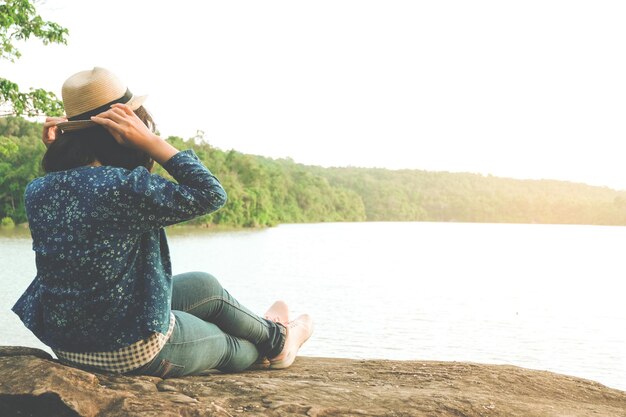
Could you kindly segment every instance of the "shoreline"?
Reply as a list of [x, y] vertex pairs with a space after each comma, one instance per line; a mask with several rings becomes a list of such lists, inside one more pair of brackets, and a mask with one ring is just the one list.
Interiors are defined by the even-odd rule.
[[[272, 225], [242, 226], [225, 225], [209, 223], [199, 224], [177, 224], [164, 227], [169, 234], [183, 234], [187, 232], [226, 232], [249, 231], [258, 231], [270, 229], [282, 225], [302, 225], [331, 224], [335, 223], [344, 224], [364, 223], [368, 224], [383, 223], [413, 223], [436, 224], [488, 225], [538, 226], [568, 226], [621, 228], [626, 227], [626, 225], [614, 224], [561, 223], [515, 222], [498, 222], [444, 221], [414, 220], [364, 220], [360, 221], [301, 222], [295, 223], [277, 223]], [[22, 223], [12, 226], [0, 226], [0, 237], [30, 237], [30, 233], [28, 223]]]

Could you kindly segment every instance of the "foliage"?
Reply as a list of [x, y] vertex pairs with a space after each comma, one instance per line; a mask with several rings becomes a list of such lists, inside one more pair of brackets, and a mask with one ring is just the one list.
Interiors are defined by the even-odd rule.
[[[359, 168], [325, 168], [300, 165], [288, 159], [273, 159], [217, 149], [198, 138], [186, 141], [178, 137], [169, 137], [168, 141], [180, 149], [192, 149], [220, 180], [229, 195], [227, 205], [215, 213], [192, 220], [193, 224], [245, 227], [268, 226], [284, 223], [339, 221], [441, 221], [626, 225], [626, 192], [574, 183], [546, 180], [519, 180], [465, 173], [459, 173]], [[26, 221], [22, 194], [30, 179], [43, 175], [40, 164], [45, 149], [40, 139], [41, 125], [14, 117], [0, 118], [0, 218], [11, 217], [17, 224]], [[155, 171], [164, 176], [170, 176], [160, 166]]]
[[0, 108], [5, 108], [5, 106], [10, 106], [12, 110], [2, 110], [6, 113], [0, 114], [0, 116], [6, 116], [11, 114], [18, 115], [36, 116], [38, 115], [59, 116], [64, 114], [62, 102], [58, 99], [54, 93], [40, 88], [36, 89], [31, 88], [29, 92], [21, 92], [17, 84], [6, 79], [0, 77]]
[[43, 174], [40, 164], [45, 148], [40, 139], [42, 126], [36, 123], [32, 123], [20, 118], [9, 117], [0, 119], [0, 217], [10, 217], [18, 224], [26, 221], [23, 199], [23, 191], [30, 180]]
[[[33, 37], [41, 40], [46, 45], [52, 43], [66, 44], [66, 38], [68, 34], [68, 30], [53, 22], [46, 21], [38, 15], [34, 5], [30, 0], [6, 0], [0, 3], [0, 60], [8, 60], [13, 62], [22, 55], [16, 46], [16, 42], [25, 41]], [[8, 108], [7, 114], [35, 116], [40, 114], [59, 115], [63, 113], [62, 104], [53, 93], [42, 89], [32, 89], [28, 92], [21, 92], [18, 85], [8, 79], [0, 78], [0, 108]]]
[[520, 180], [466, 173], [434, 172], [415, 170], [402, 170], [394, 171], [382, 169], [354, 168], [327, 168], [309, 167], [310, 172], [327, 178], [330, 184], [356, 191], [363, 198], [367, 220], [490, 222], [569, 224], [626, 225], [626, 192], [583, 184], [549, 180]]
[[[179, 149], [191, 148], [220, 180], [228, 194], [227, 204], [217, 212], [191, 222], [242, 227], [271, 226], [281, 223], [341, 221], [358, 221], [365, 220], [365, 210], [359, 196], [354, 192], [331, 186], [325, 178], [308, 173], [304, 168], [293, 164], [287, 168], [274, 160], [240, 153], [233, 150], [227, 152], [214, 148], [205, 142], [187, 141], [177, 137], [171, 137], [167, 140]], [[166, 174], [160, 166], [156, 172]]]
[[5, 228], [12, 228], [16, 225], [15, 224], [12, 218], [8, 217], [5, 217], [0, 220], [0, 227]]

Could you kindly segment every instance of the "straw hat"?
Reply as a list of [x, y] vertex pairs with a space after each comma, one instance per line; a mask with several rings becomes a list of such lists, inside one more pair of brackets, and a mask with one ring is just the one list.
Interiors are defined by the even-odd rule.
[[78, 72], [67, 79], [63, 85], [62, 90], [63, 103], [68, 121], [60, 123], [56, 126], [63, 131], [75, 131], [97, 125], [89, 118], [109, 109], [112, 104], [123, 103], [135, 110], [141, 106], [148, 96], [134, 96], [123, 82], [109, 70], [99, 67], [95, 67], [91, 70]]

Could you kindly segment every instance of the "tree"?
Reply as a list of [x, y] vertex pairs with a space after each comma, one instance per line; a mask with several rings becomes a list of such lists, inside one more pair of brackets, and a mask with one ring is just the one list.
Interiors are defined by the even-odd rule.
[[[46, 45], [51, 43], [66, 44], [66, 38], [68, 34], [68, 30], [53, 22], [46, 21], [39, 16], [33, 3], [29, 0], [5, 0], [0, 2], [0, 60], [8, 60], [13, 62], [22, 55], [15, 45], [16, 42], [28, 40], [32, 37], [40, 39]], [[3, 115], [24, 115], [33, 116], [41, 114], [58, 115], [63, 114], [63, 107], [61, 102], [54, 93], [39, 88], [32, 89], [28, 92], [22, 92], [17, 84], [7, 79], [0, 77], [0, 110]]]

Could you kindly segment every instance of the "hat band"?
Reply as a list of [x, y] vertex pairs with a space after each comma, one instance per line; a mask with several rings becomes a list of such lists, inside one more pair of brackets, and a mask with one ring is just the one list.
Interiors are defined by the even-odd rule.
[[107, 103], [95, 109], [73, 116], [68, 118], [68, 122], [69, 121], [90, 120], [90, 118], [110, 109], [113, 104], [119, 103], [123, 104], [128, 102], [133, 96], [133, 95], [128, 88], [124, 95], [117, 99]]

